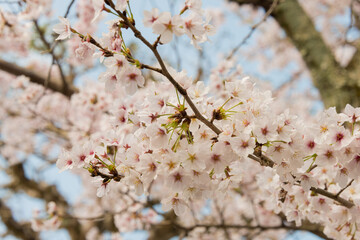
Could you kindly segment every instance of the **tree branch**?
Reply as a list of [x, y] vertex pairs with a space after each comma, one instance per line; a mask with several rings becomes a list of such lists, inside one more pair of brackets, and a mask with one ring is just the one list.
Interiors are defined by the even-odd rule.
[[[37, 182], [26, 177], [22, 163], [21, 163], [10, 166], [7, 170], [7, 172], [12, 178], [12, 182], [3, 187], [8, 188], [16, 192], [23, 191], [29, 196], [37, 198], [44, 199], [47, 203], [53, 201], [57, 204], [59, 211], [66, 212], [70, 208], [67, 202], [61, 194], [57, 190], [56, 186], [52, 185], [49, 185], [44, 182]], [[85, 240], [85, 234], [81, 228], [81, 224], [75, 219], [65, 219], [60, 227], [66, 228], [73, 239]]]
[[0, 216], [2, 220], [2, 222], [6, 225], [7, 229], [7, 233], [4, 234], [10, 234], [16, 237], [26, 240], [35, 240], [40, 239], [38, 233], [32, 230], [32, 229], [29, 223], [20, 223], [16, 221], [15, 220], [12, 215], [11, 209], [5, 205], [4, 201], [0, 198]]
[[[291, 40], [302, 56], [307, 66], [311, 73], [314, 85], [319, 91], [325, 107], [329, 107], [336, 106], [338, 110], [342, 110], [348, 103], [355, 107], [360, 105], [360, 84], [358, 78], [359, 71], [355, 74], [351, 74], [337, 63], [330, 48], [326, 45], [320, 33], [315, 28], [314, 24], [298, 2], [297, 0], [286, 0], [280, 2], [271, 14], [283, 29]], [[266, 11], [270, 7], [273, 0], [260, 1], [258, 0], [228, 0], [240, 4], [251, 4], [258, 7], [263, 7]], [[350, 65], [355, 67], [355, 63]]]
[[336, 201], [347, 208], [351, 208], [356, 205], [352, 202], [341, 197], [336, 194], [331, 193], [323, 189], [311, 187], [310, 190], [314, 192], [327, 197]]
[[[54, 42], [53, 48], [50, 43], [48, 43], [43, 32], [38, 24], [37, 20], [33, 20], [33, 22], [35, 26], [35, 28], [39, 35], [41, 40], [46, 47], [47, 48], [47, 52], [52, 56], [52, 61], [50, 67], [48, 78], [46, 82], [45, 83], [45, 87], [47, 87], [47, 84], [50, 80], [51, 72], [51, 68], [55, 62], [58, 67], [59, 71], [62, 82], [62, 88], [63, 92], [68, 92], [69, 86], [70, 85], [67, 80], [63, 71], [62, 67], [58, 58], [55, 54], [54, 51], [56, 41], [55, 44]], [[70, 8], [71, 6], [73, 4], [70, 4]]]
[[[25, 68], [16, 65], [16, 64], [5, 61], [0, 59], [0, 70], [11, 74], [16, 76], [20, 76], [23, 75], [29, 78], [31, 82], [45, 86], [47, 79]], [[47, 85], [48, 88], [56, 92], [62, 93], [63, 94], [68, 97], [70, 97], [70, 96], [78, 91], [75, 87], [71, 87], [66, 91], [64, 91], [60, 82], [50, 81], [49, 81]]]
[[262, 231], [273, 230], [279, 230], [283, 229], [288, 230], [297, 230], [308, 231], [313, 233], [325, 239], [330, 239], [323, 233], [318, 230], [319, 225], [315, 224], [309, 222], [309, 224], [304, 224], [299, 227], [296, 226], [290, 223], [285, 222], [287, 223], [283, 223], [280, 225], [272, 226], [254, 225], [256, 226], [250, 225], [228, 224], [197, 224], [189, 227], [185, 227], [181, 225], [177, 224], [175, 224], [176, 227], [187, 232], [189, 232], [197, 228], [204, 228], [208, 229], [212, 228], [227, 229], [238, 229], [257, 230], [257, 229]]

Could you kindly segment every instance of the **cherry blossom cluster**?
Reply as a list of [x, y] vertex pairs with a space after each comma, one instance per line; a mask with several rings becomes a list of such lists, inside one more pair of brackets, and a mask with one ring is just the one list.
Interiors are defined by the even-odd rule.
[[[313, 213], [321, 214], [336, 206], [327, 197], [313, 196], [311, 188], [330, 185], [334, 192], [346, 186], [351, 179], [357, 179], [359, 169], [356, 148], [359, 131], [356, 126], [359, 110], [348, 106], [343, 114], [337, 114], [334, 109], [327, 110], [321, 114], [317, 122], [305, 123], [287, 110], [279, 114], [272, 111], [272, 100], [270, 91], [259, 91], [249, 79], [233, 72], [229, 73], [219, 67], [220, 71], [214, 71], [212, 79], [221, 79], [224, 90], [217, 92], [219, 97], [217, 101], [201, 81], [193, 86], [189, 78], [187, 91], [203, 114], [223, 131], [218, 137], [213, 131], [196, 119], [191, 111], [169, 83], [161, 82], [138, 91], [126, 101], [116, 103], [113, 109], [110, 128], [99, 135], [93, 136], [91, 141], [71, 152], [64, 151], [58, 161], [58, 166], [62, 169], [82, 167], [87, 169], [91, 175], [98, 179], [97, 195], [101, 197], [111, 193], [113, 186], [121, 182], [133, 188], [138, 195], [151, 193], [151, 185], [161, 186], [163, 210], [174, 209], [175, 213], [183, 216], [189, 213], [189, 202], [219, 197], [219, 193], [226, 196], [231, 189], [238, 187], [249, 172], [245, 170], [253, 164], [258, 164], [248, 157], [258, 151], [272, 159], [275, 163], [272, 169], [259, 169], [255, 176], [260, 191], [264, 193], [256, 198], [269, 203], [268, 210], [283, 211], [289, 221], [295, 220], [298, 225], [305, 218], [318, 222]], [[339, 206], [339, 210], [346, 211], [342, 224], [346, 223], [349, 218], [354, 220], [346, 229], [351, 232], [358, 221], [355, 208], [351, 211]], [[186, 86], [183, 73], [172, 72], [174, 78]], [[338, 217], [326, 219], [327, 226]], [[352, 128], [346, 129], [343, 124], [351, 124]], [[274, 196], [270, 202], [268, 198], [269, 193]], [[332, 224], [335, 230], [339, 225], [339, 219], [336, 225]], [[356, 197], [345, 193], [355, 201]]]
[[[331, 107], [314, 117], [303, 117], [299, 108], [291, 107], [280, 98], [275, 99], [272, 93], [260, 87], [256, 80], [244, 75], [233, 57], [226, 59], [210, 72], [209, 83], [196, 82], [184, 71], [177, 71], [162, 61], [157, 48], [172, 41], [175, 36], [187, 35], [195, 47], [207, 40], [214, 30], [210, 23], [210, 19], [201, 8], [201, 1], [186, 0], [176, 16], [156, 9], [144, 12], [143, 23], [158, 36], [152, 45], [138, 32], [128, 1], [82, 0], [77, 3], [79, 22], [71, 25], [67, 18], [59, 17], [60, 23], [54, 27], [58, 40], [66, 40], [70, 50], [68, 62], [73, 66], [80, 65], [92, 66], [94, 59], [98, 59], [107, 69], [99, 76], [99, 82], [86, 84], [69, 99], [42, 86], [29, 82], [29, 78], [22, 76], [16, 78], [1, 73], [0, 101], [1, 139], [5, 144], [0, 153], [14, 165], [20, 159], [12, 153], [33, 154], [37, 151], [33, 138], [38, 130], [61, 138], [62, 150], [56, 164], [61, 171], [70, 170], [82, 178], [85, 192], [80, 200], [74, 204], [74, 216], [83, 221], [111, 218], [120, 232], [151, 228], [174, 210], [178, 220], [171, 223], [186, 231], [187, 239], [212, 238], [223, 239], [230, 235], [234, 238], [240, 238], [249, 233], [247, 227], [261, 232], [254, 232], [258, 238], [283, 237], [286, 230], [309, 223], [324, 227], [324, 234], [335, 239], [358, 239], [360, 219], [359, 176], [360, 171], [359, 136], [360, 109], [347, 105], [342, 114]], [[123, 31], [131, 31], [152, 50], [159, 63], [155, 66], [146, 65], [132, 53], [123, 36]], [[63, 219], [71, 218], [68, 212], [58, 211], [54, 203], [49, 203], [46, 217], [35, 216], [32, 228], [37, 231], [59, 228]], [[116, 19], [109, 22], [109, 31], [98, 38], [94, 36], [97, 21], [103, 13], [116, 15]], [[5, 31], [4, 38], [20, 33], [12, 22], [10, 13], [0, 15]], [[49, 7], [47, 1], [28, 1], [27, 15], [35, 17], [40, 13], [34, 6]], [[46, 155], [56, 145], [51, 142], [38, 153]], [[94, 226], [88, 233], [88, 238], [100, 238]], [[33, 68], [43, 73], [44, 67], [33, 62]], [[52, 77], [60, 79], [61, 75], [54, 67]], [[151, 71], [153, 81], [145, 77], [144, 70]], [[163, 211], [156, 210], [159, 203]], [[5, 95], [11, 95], [10, 101]], [[233, 225], [227, 229], [226, 224]]]
[[[189, 206], [192, 201], [203, 201], [209, 198], [219, 198], [219, 194], [226, 196], [231, 190], [239, 187], [248, 173], [246, 169], [256, 161], [264, 166], [272, 167], [253, 173], [258, 185], [257, 191], [264, 193], [258, 198], [266, 203], [265, 209], [284, 213], [288, 221], [295, 221], [297, 226], [306, 220], [323, 223], [326, 227], [326, 233], [332, 235], [343, 231], [352, 237], [356, 234], [359, 221], [356, 207], [343, 205], [338, 208], [343, 214], [341, 221], [336, 214], [325, 219], [318, 216], [338, 207], [334, 202], [314, 191], [319, 187], [339, 191], [358, 179], [359, 159], [357, 152], [359, 130], [357, 124], [360, 110], [348, 105], [343, 113], [338, 114], [333, 107], [321, 113], [316, 121], [309, 122], [299, 118], [288, 109], [281, 112], [274, 112], [273, 100], [270, 92], [257, 89], [249, 78], [243, 76], [240, 68], [234, 68], [232, 59], [224, 61], [210, 76], [212, 91], [201, 82], [194, 84], [184, 71], [179, 72], [167, 66], [169, 73], [182, 89], [174, 88], [165, 75], [157, 82], [148, 84], [146, 88], [137, 89], [145, 84], [138, 67], [142, 64], [128, 53], [120, 31], [110, 32], [109, 42], [102, 39], [99, 44], [91, 37], [79, 36], [101, 49], [105, 57], [104, 64], [108, 70], [99, 78], [105, 81], [106, 90], [114, 90], [117, 82], [124, 86], [129, 96], [113, 103], [110, 125], [103, 131], [91, 136], [91, 140], [80, 147], [76, 146], [72, 151], [63, 150], [56, 165], [61, 169], [85, 168], [98, 182], [97, 196], [101, 197], [112, 193], [111, 188], [119, 182], [131, 187], [137, 195], [149, 195], [154, 185], [164, 189], [161, 198], [163, 211], [173, 209], [176, 214], [183, 217], [189, 215]], [[172, 34], [180, 35], [182, 30], [180, 16], [171, 17], [169, 13], [159, 14], [156, 9], [145, 13], [145, 24], [153, 28], [153, 32], [159, 34], [161, 43], [166, 43], [172, 40]], [[184, 89], [198, 110], [198, 114], [180, 91]], [[77, 32], [70, 28], [68, 22], [63, 22], [64, 30], [58, 34]], [[355, 202], [357, 197], [347, 190], [343, 192]], [[120, 24], [113, 23], [112, 29], [124, 27]], [[183, 11], [193, 7], [188, 1]], [[207, 125], [200, 119], [199, 113], [208, 121]], [[194, 31], [191, 35], [196, 37], [199, 32]], [[268, 198], [269, 193], [273, 196], [270, 202]], [[213, 131], [220, 128], [220, 132]]]
[[[143, 21], [145, 27], [151, 27], [154, 33], [160, 35], [160, 41], [165, 44], [171, 42], [174, 34], [178, 36], [185, 34], [191, 39], [191, 42], [195, 47], [199, 48], [198, 44], [207, 41], [209, 35], [214, 34], [214, 27], [210, 24], [211, 16], [205, 16], [201, 8], [201, 1], [187, 0], [184, 7], [180, 12], [180, 15], [171, 16], [170, 12], [165, 12], [159, 13], [159, 9], [155, 8], [150, 11], [144, 11], [144, 17]], [[180, 16], [189, 9], [192, 12], [184, 19]]]

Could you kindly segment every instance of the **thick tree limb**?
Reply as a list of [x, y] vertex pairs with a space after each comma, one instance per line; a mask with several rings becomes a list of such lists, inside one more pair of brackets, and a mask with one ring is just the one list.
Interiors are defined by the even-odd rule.
[[179, 226], [176, 222], [177, 217], [173, 210], [172, 211], [162, 214], [163, 218], [165, 219], [161, 222], [157, 224], [153, 224], [150, 229], [149, 231], [149, 235], [148, 240], [166, 240], [170, 239], [175, 236], [179, 236], [181, 233], [182, 229], [177, 226]]
[[153, 226], [150, 233], [149, 240], [155, 240], [153, 239], [162, 240], [166, 240], [172, 237], [180, 235], [181, 231], [185, 233], [185, 237], [189, 233], [197, 228], [204, 228], [209, 229], [213, 228], [220, 229], [236, 229], [241, 230], [241, 229], [266, 231], [271, 230], [294, 230], [307, 231], [312, 233], [327, 240], [332, 240], [323, 233], [323, 226], [315, 223], [311, 223], [310, 221], [306, 220], [302, 222], [301, 226], [297, 227], [294, 223], [287, 222], [286, 218], [283, 214], [279, 214], [282, 219], [282, 224], [273, 226], [257, 225], [226, 224], [197, 224], [187, 227], [184, 226], [176, 222], [175, 219], [176, 215], [172, 211], [168, 213], [172, 218], [167, 219], [158, 224]]
[[[0, 70], [1, 70], [14, 75], [17, 76], [25, 75], [23, 76], [29, 77], [31, 82], [39, 84], [45, 86], [47, 79], [34, 72], [25, 68], [16, 65], [16, 64], [5, 61], [1, 59], [0, 60]], [[56, 92], [58, 92], [64, 94], [64, 95], [69, 97], [76, 92], [77, 92], [77, 89], [73, 87], [70, 87], [65, 91], [64, 92], [61, 82], [49, 81], [47, 84], [47, 88], [48, 88]]]
[[[316, 30], [312, 21], [299, 4], [297, 0], [283, 0], [274, 10], [271, 14], [283, 29], [301, 54], [307, 66], [311, 73], [315, 87], [319, 90], [322, 99], [326, 107], [336, 106], [338, 110], [342, 110], [345, 106], [348, 103], [354, 106], [360, 106], [360, 86], [357, 74], [352, 74], [338, 64], [335, 59], [331, 51], [322, 38], [321, 34]], [[241, 4], [252, 4], [252, 5], [265, 8], [265, 10], [269, 9], [272, 0], [261, 1], [255, 0], [229, 0]]]
[[358, 43], [353, 46], [356, 46], [357, 49], [353, 57], [347, 66], [346, 69], [347, 70], [349, 74], [352, 79], [358, 79], [358, 80], [357, 84], [360, 85], [360, 77], [359, 79], [360, 71], [360, 42], [356, 42]]
[[[56, 186], [52, 185], [49, 185], [44, 182], [37, 182], [26, 177], [22, 163], [10, 166], [7, 170], [7, 173], [11, 176], [12, 182], [3, 187], [8, 188], [16, 192], [23, 191], [28, 195], [32, 197], [43, 199], [47, 202], [54, 201], [57, 205], [60, 212], [65, 212], [69, 209], [69, 205], [62, 195], [58, 192]], [[81, 228], [81, 224], [75, 219], [64, 219], [61, 226], [62, 227], [67, 229], [72, 239], [85, 240], [85, 234]]]
[[4, 200], [3, 202], [0, 198], [0, 216], [2, 220], [2, 222], [6, 225], [7, 229], [7, 234], [10, 234], [18, 238], [20, 238], [26, 240], [35, 240], [40, 239], [38, 233], [33, 231], [29, 223], [20, 223], [15, 220], [12, 215], [11, 209], [5, 205]]

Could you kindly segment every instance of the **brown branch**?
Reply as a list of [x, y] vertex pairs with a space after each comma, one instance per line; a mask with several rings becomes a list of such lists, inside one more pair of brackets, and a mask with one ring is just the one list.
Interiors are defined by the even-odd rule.
[[250, 225], [228, 224], [196, 224], [194, 225], [189, 227], [185, 227], [179, 224], [174, 223], [176, 228], [186, 231], [188, 233], [193, 230], [197, 228], [204, 228], [208, 229], [212, 228], [225, 229], [237, 229], [258, 230], [264, 231], [271, 230], [297, 230], [308, 231], [320, 236], [325, 239], [331, 239], [327, 237], [326, 236], [326, 235], [318, 230], [319, 225], [310, 223], [311, 224], [305, 224], [299, 227], [287, 222], [285, 222], [280, 225], [272, 226], [255, 225], [255, 226]]
[[93, 170], [91, 174], [92, 177], [100, 176], [104, 181], [113, 180], [117, 182], [119, 182], [124, 176], [119, 174], [117, 170], [115, 168], [110, 171], [110, 174], [102, 173], [98, 167], [96, 166], [92, 166], [92, 170]]
[[[10, 166], [7, 170], [7, 172], [12, 179], [10, 183], [4, 186], [4, 187], [12, 190], [16, 192], [24, 191], [28, 195], [32, 197], [39, 198], [45, 200], [47, 203], [52, 201], [56, 202], [60, 213], [63, 212], [63, 213], [67, 212], [70, 207], [66, 200], [64, 198], [58, 191], [55, 185], [49, 185], [44, 182], [37, 182], [26, 177], [22, 163], [21, 163]], [[63, 221], [61, 227], [66, 228], [73, 239], [85, 240], [85, 234], [82, 230], [80, 223], [74, 219], [70, 220]]]
[[[94, 45], [100, 49], [103, 52], [104, 56], [109, 57], [114, 56], [115, 53], [105, 48], [99, 43], [91, 36], [89, 35], [85, 36], [81, 34], [79, 34], [79, 35], [82, 40], [86, 40], [86, 38], [88, 38], [90, 43]], [[159, 68], [153, 67], [149, 65], [138, 62], [137, 63], [135, 59], [128, 57], [126, 57], [127, 61], [134, 64], [137, 64], [140, 69], [146, 69], [151, 70], [157, 72], [161, 74], [162, 72], [163, 71]]]
[[[128, 211], [128, 208], [125, 208], [117, 212], [106, 212], [103, 214], [93, 217], [84, 217], [69, 215], [59, 215], [60, 218], [67, 219], [74, 219], [80, 221], [102, 221], [108, 217], [110, 216], [112, 217], [116, 215], [122, 214], [127, 211]], [[130, 207], [129, 205], [128, 207]]]
[[69, 14], [70, 10], [73, 5], [75, 1], [76, 0], [72, 0], [68, 6], [66, 12], [64, 16], [64, 18], [67, 18], [68, 14]]
[[273, 167], [275, 163], [272, 160], [265, 156], [264, 155], [260, 156], [256, 156], [252, 154], [249, 154], [248, 156], [249, 158], [254, 160], [260, 163], [261, 166], [271, 167], [271, 168]]
[[70, 84], [68, 82], [63, 71], [62, 67], [58, 58], [54, 53], [55, 43], [53, 48], [50, 43], [46, 40], [44, 33], [40, 28], [36, 19], [33, 22], [36, 30], [38, 33], [41, 40], [46, 47], [47, 48], [47, 52], [52, 56], [52, 59], [49, 72], [48, 78], [46, 82], [45, 87], [47, 87], [47, 84], [50, 80], [50, 74], [52, 66], [55, 62], [58, 67], [60, 75], [62, 82], [62, 87], [64, 92], [67, 92]]
[[336, 201], [347, 208], [351, 208], [356, 205], [351, 201], [345, 199], [341, 197], [336, 194], [331, 193], [323, 189], [319, 188], [311, 187], [310, 190], [314, 192], [327, 197]]
[[20, 223], [18, 222], [14, 219], [10, 208], [6, 206], [6, 205], [2, 199], [0, 199], [0, 216], [3, 222], [7, 228], [7, 233], [4, 234], [6, 235], [10, 234], [18, 238], [20, 238], [26, 240], [35, 240], [40, 239], [38, 233], [32, 230], [31, 225], [28, 223]]
[[161, 36], [160, 34], [152, 45], [154, 48], [157, 48], [157, 44], [158, 45], [160, 41]]
[[[159, 68], [153, 67], [152, 66], [141, 63], [137, 63], [139, 68], [142, 69], [146, 69], [157, 72], [161, 74], [162, 72], [163, 71]], [[136, 60], [129, 58], [126, 59], [131, 63], [136, 63]]]
[[[17, 76], [19, 76], [23, 75], [29, 78], [31, 82], [45, 86], [46, 82], [46, 78], [43, 77], [32, 71], [22, 67], [16, 65], [16, 64], [5, 61], [0, 59], [0, 70], [11, 74]], [[56, 92], [62, 93], [66, 96], [70, 97], [70, 96], [78, 91], [75, 87], [71, 87], [66, 91], [64, 91], [60, 83], [53, 81], [49, 81], [47, 85], [48, 88]]]
[[[332, 51], [326, 44], [322, 37], [321, 33], [317, 31], [311, 19], [299, 4], [299, 0], [288, 0], [279, 2], [275, 10], [271, 14], [285, 32], [287, 36], [298, 50], [311, 74], [314, 86], [318, 89], [322, 100], [326, 108], [336, 106], [339, 111], [343, 109], [348, 103], [355, 107], [360, 106], [360, 81], [358, 77], [360, 72], [359, 64], [360, 58], [359, 47], [352, 60], [349, 64], [346, 69], [340, 66], [336, 60]], [[250, 4], [256, 7], [262, 7], [266, 10], [274, 0], [228, 0], [240, 4]]]

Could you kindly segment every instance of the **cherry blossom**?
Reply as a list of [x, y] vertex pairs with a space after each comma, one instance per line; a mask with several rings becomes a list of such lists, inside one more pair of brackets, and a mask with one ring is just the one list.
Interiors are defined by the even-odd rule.
[[161, 13], [157, 20], [153, 23], [152, 28], [154, 33], [159, 34], [161, 35], [161, 39], [160, 37], [161, 42], [165, 44], [170, 42], [173, 38], [173, 33], [177, 36], [181, 36], [184, 32], [183, 25], [183, 21], [179, 15], [171, 16], [171, 14], [167, 12]]
[[71, 37], [71, 29], [69, 20], [60, 16], [58, 17], [61, 23], [58, 24], [54, 26], [53, 31], [60, 35], [55, 39], [58, 40], [63, 40]]

